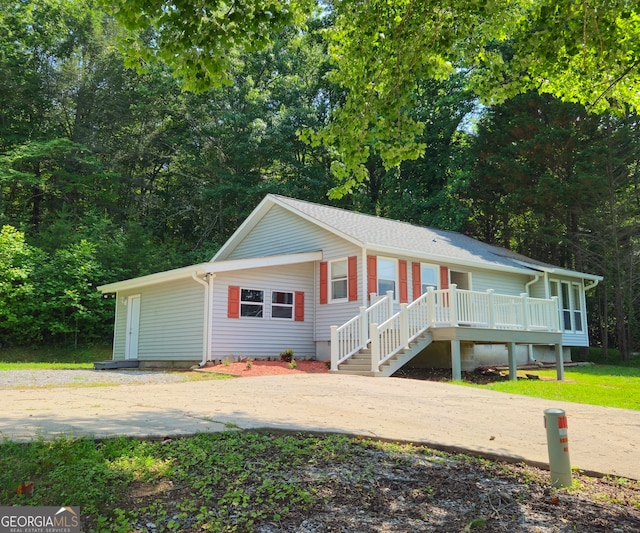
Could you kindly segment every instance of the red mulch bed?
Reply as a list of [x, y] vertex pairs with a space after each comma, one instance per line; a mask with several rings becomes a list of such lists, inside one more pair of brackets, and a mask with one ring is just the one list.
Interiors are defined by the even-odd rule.
[[329, 369], [325, 363], [320, 361], [296, 361], [296, 368], [288, 368], [288, 363], [279, 361], [252, 361], [250, 369], [247, 362], [238, 362], [208, 366], [198, 370], [202, 372], [213, 372], [243, 377], [292, 374], [311, 373], [328, 373]]

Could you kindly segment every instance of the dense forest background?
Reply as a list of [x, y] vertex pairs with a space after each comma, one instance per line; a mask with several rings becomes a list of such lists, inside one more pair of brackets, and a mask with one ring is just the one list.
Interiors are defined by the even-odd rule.
[[0, 2], [0, 347], [13, 344], [105, 342], [112, 338], [113, 301], [96, 292], [97, 285], [208, 260], [268, 192], [277, 193], [415, 223], [458, 231], [551, 263], [606, 277], [589, 298], [591, 344], [619, 348], [623, 360], [640, 347], [639, 318], [640, 126], [636, 114], [589, 114], [583, 106], [531, 92], [492, 106], [480, 105], [468, 82], [469, 71], [461, 66], [447, 81], [421, 80], [413, 96], [411, 115], [427, 125], [419, 140], [425, 148], [422, 156], [388, 171], [375, 154], [366, 161], [367, 179], [354, 185], [349, 194], [327, 194], [344, 189], [331, 172], [332, 152], [304, 133], [322, 128], [331, 118], [331, 111], [345, 99], [344, 89], [332, 83], [330, 58], [321, 32], [333, 22], [327, 13], [309, 21], [306, 31], [283, 30], [265, 51], [233, 54], [230, 84], [196, 94], [184, 92], [169, 70], [157, 62], [141, 73], [127, 68], [119, 46], [127, 32], [102, 11], [84, 0]]

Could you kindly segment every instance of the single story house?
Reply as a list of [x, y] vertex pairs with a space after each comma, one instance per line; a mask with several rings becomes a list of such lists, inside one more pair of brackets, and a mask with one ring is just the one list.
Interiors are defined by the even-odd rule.
[[535, 361], [555, 362], [560, 377], [571, 346], [588, 346], [585, 292], [594, 287], [603, 277], [546, 264], [454, 232], [434, 229], [271, 194], [267, 195], [209, 262], [99, 286], [101, 293], [115, 295], [116, 304], [113, 349], [113, 361], [136, 360], [141, 366], [208, 364], [230, 356], [251, 358], [274, 357], [291, 348], [296, 357], [331, 361], [331, 371], [388, 376], [410, 360], [414, 366], [437, 366], [451, 368], [454, 378], [479, 366], [509, 363], [514, 378], [516, 364]]

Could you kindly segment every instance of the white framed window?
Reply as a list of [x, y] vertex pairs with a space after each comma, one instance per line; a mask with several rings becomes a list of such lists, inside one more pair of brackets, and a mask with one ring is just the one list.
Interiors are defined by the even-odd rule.
[[348, 297], [348, 261], [345, 257], [345, 259], [336, 260], [329, 262], [330, 296], [330, 301], [345, 301]]
[[564, 331], [580, 333], [584, 332], [583, 292], [581, 284], [577, 282], [572, 282], [556, 280], [550, 280], [550, 297], [558, 296], [561, 315], [561, 326]]
[[429, 287], [437, 290], [439, 283], [439, 267], [437, 266], [423, 263], [422, 262], [420, 266], [421, 284], [421, 292], [422, 294], [426, 293]]
[[264, 318], [264, 290], [250, 289], [240, 288], [240, 317], [257, 318]]
[[583, 332], [583, 322], [582, 301], [582, 292], [580, 284], [576, 283], [572, 283], [573, 295], [572, 307], [573, 309], [574, 327], [576, 332]]
[[377, 269], [378, 295], [385, 295], [389, 291], [393, 291], [394, 295], [395, 300], [397, 296], [396, 288], [397, 286], [397, 274], [398, 270], [397, 265], [397, 260], [393, 259], [377, 257]]
[[278, 291], [271, 291], [271, 317], [274, 319], [278, 319], [293, 320], [294, 316], [294, 292]]

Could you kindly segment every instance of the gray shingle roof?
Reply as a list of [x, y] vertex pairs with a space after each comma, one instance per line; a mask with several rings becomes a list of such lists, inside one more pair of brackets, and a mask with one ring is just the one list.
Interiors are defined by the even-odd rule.
[[399, 254], [429, 258], [448, 258], [453, 262], [475, 263], [489, 267], [513, 268], [523, 271], [530, 269], [553, 269], [557, 267], [531, 259], [503, 248], [487, 244], [459, 233], [455, 232], [420, 226], [398, 221], [276, 195], [270, 195], [276, 202], [286, 206], [327, 227], [366, 248], [390, 251], [395, 250]]

